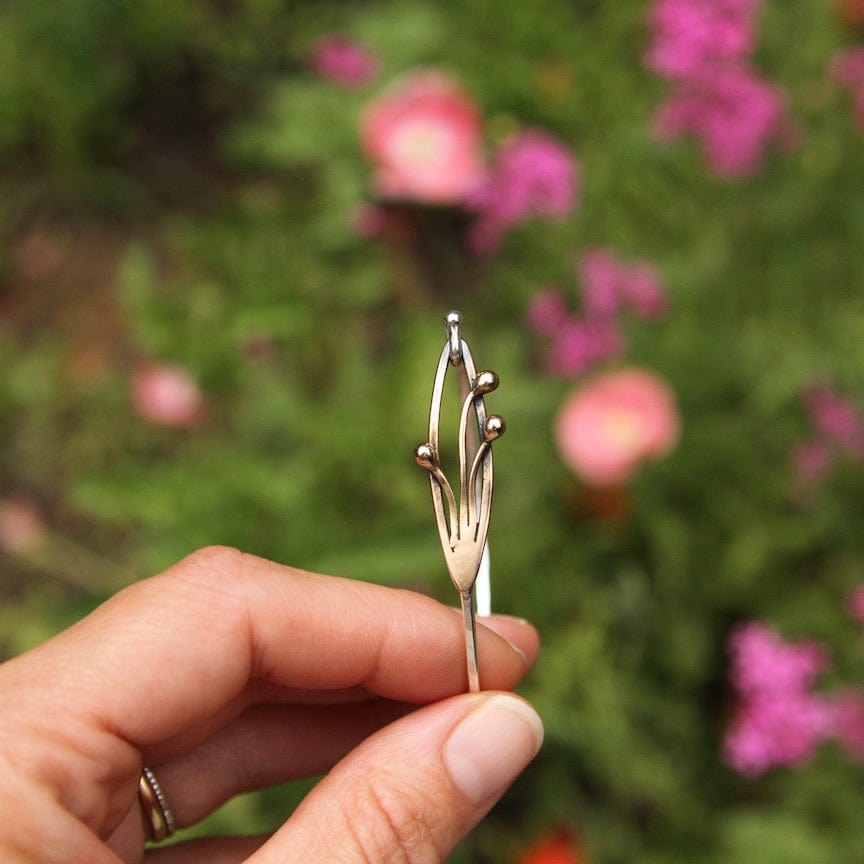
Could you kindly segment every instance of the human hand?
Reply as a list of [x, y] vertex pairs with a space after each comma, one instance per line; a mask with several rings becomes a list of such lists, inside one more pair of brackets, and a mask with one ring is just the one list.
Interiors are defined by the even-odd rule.
[[[67, 631], [0, 668], [0, 859], [6, 864], [112, 864], [147, 861], [153, 864], [319, 862], [346, 864], [440, 862], [501, 795], [538, 750], [543, 731], [538, 716], [522, 699], [506, 693], [527, 673], [538, 652], [537, 634], [528, 623], [502, 616], [483, 619], [477, 631], [484, 693], [466, 695], [463, 633], [460, 613], [419, 594], [298, 571], [225, 548], [200, 550], [157, 577], [131, 585]], [[209, 838], [144, 850], [146, 831], [137, 795], [143, 765], [152, 767], [179, 829], [195, 824], [236, 793], [330, 770], [280, 829], [268, 838]]]

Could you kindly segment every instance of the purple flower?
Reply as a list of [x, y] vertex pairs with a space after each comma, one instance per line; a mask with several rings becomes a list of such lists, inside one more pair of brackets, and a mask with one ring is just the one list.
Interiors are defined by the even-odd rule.
[[834, 735], [848, 756], [857, 761], [864, 761], [864, 694], [856, 690], [850, 689], [835, 696], [831, 703], [831, 712]]
[[760, 0], [658, 0], [651, 11], [649, 19], [652, 41], [646, 56], [646, 64], [660, 75], [673, 79], [689, 78], [704, 71], [706, 67], [714, 67], [744, 60], [753, 51], [755, 40], [753, 22], [754, 14], [761, 4]]
[[532, 331], [545, 336], [554, 337], [559, 331], [568, 318], [568, 311], [565, 297], [562, 293], [554, 289], [546, 289], [537, 294], [530, 302], [526, 316], [527, 324]]
[[494, 163], [481, 187], [469, 200], [469, 206], [477, 212], [477, 218], [469, 235], [469, 242], [476, 252], [487, 253], [497, 248], [506, 232], [517, 224], [537, 215], [558, 218], [566, 217], [575, 206], [578, 190], [579, 169], [574, 157], [563, 145], [542, 131], [530, 129], [517, 134], [506, 140], [497, 152]]
[[729, 650], [731, 659], [730, 678], [733, 688], [740, 694], [746, 695], [793, 692], [806, 690], [827, 667], [829, 658], [825, 648], [814, 642], [789, 643], [783, 640], [777, 633], [762, 622], [754, 621], [740, 627], [729, 637]]
[[805, 487], [817, 485], [826, 477], [831, 469], [833, 461], [833, 454], [829, 446], [820, 439], [811, 439], [800, 444], [793, 450], [792, 461], [795, 474], [798, 481]]
[[839, 52], [833, 56], [829, 64], [829, 70], [835, 81], [851, 90], [855, 100], [856, 118], [858, 125], [864, 127], [864, 47], [859, 46]]
[[548, 360], [549, 367], [552, 372], [568, 377], [583, 373], [596, 363], [620, 355], [624, 348], [624, 341], [617, 324], [614, 320], [598, 320], [583, 319], [573, 316], [561, 326], [555, 336]]
[[655, 131], [661, 138], [672, 139], [691, 133], [700, 140], [710, 166], [719, 174], [733, 178], [752, 174], [759, 168], [765, 147], [788, 132], [785, 93], [753, 71], [750, 64], [755, 44], [755, 17], [762, 0], [656, 0], [648, 16], [652, 38], [645, 60], [647, 65], [672, 83], [671, 94], [656, 116]]
[[379, 60], [370, 50], [340, 34], [331, 34], [321, 38], [313, 47], [310, 59], [310, 66], [318, 75], [349, 87], [358, 87], [370, 82], [378, 74]]
[[583, 307], [588, 317], [612, 317], [626, 306], [641, 318], [656, 318], [663, 315], [667, 308], [667, 298], [655, 268], [650, 263], [642, 261], [630, 265], [608, 250], [594, 249], [585, 253], [578, 264], [578, 269], [583, 297]]
[[713, 70], [676, 88], [656, 115], [656, 131], [661, 138], [672, 139], [691, 133], [701, 141], [709, 164], [718, 174], [735, 177], [752, 174], [759, 168], [767, 145], [780, 139], [786, 130], [786, 97], [783, 91], [743, 66]]
[[854, 589], [847, 602], [847, 610], [850, 616], [859, 623], [864, 624], [864, 585], [859, 585]]
[[607, 250], [595, 249], [584, 253], [577, 266], [582, 292], [583, 309], [589, 317], [612, 317], [617, 314], [622, 304], [622, 283], [625, 271], [619, 259]]
[[834, 712], [829, 699], [810, 690], [815, 680], [828, 666], [828, 653], [824, 647], [814, 642], [787, 643], [774, 631], [762, 622], [750, 622], [737, 629], [729, 638], [730, 682], [738, 698], [736, 711], [723, 742], [724, 758], [733, 769], [748, 776], [757, 776], [774, 767], [798, 765], [807, 760], [834, 729]]
[[810, 386], [804, 396], [805, 404], [812, 424], [817, 433], [827, 442], [836, 446], [847, 455], [856, 459], [864, 459], [864, 422], [859, 412], [851, 402], [843, 397], [827, 383], [821, 382]]
[[726, 763], [739, 773], [753, 777], [760, 775], [773, 768], [800, 765], [808, 760], [825, 738], [832, 724], [832, 708], [824, 698], [809, 693], [793, 691], [789, 693], [777, 693], [753, 696], [742, 702], [724, 740], [723, 750]]

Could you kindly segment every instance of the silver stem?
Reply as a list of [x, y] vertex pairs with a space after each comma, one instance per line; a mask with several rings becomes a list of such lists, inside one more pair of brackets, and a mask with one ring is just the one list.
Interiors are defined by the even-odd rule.
[[463, 616], [465, 635], [467, 671], [468, 676], [469, 692], [480, 692], [480, 686], [476, 634], [475, 614], [473, 603], [472, 590], [460, 593], [460, 598]]

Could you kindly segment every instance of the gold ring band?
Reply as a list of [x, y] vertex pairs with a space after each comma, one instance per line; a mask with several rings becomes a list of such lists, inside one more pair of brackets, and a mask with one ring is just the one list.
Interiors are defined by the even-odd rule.
[[149, 830], [150, 839], [156, 843], [172, 836], [175, 830], [174, 818], [169, 808], [164, 794], [151, 769], [145, 766], [140, 776], [138, 794]]

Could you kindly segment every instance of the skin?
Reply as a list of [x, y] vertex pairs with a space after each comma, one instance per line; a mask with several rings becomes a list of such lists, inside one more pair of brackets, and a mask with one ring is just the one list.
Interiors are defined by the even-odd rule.
[[[494, 693], [512, 689], [532, 666], [539, 648], [536, 632], [526, 621], [494, 615], [477, 628], [484, 693], [467, 695], [460, 613], [416, 593], [304, 572], [221, 547], [198, 551], [161, 575], [133, 584], [56, 638], [0, 667], [0, 860], [12, 864], [238, 862], [440, 862], [484, 815], [537, 750], [514, 725], [514, 751], [468, 772], [452, 768], [457, 729], [476, 737], [480, 753], [490, 707], [514, 707], [517, 697]], [[269, 837], [212, 838], [149, 848], [136, 788], [143, 764], [153, 769], [180, 828], [195, 824], [235, 794], [301, 777], [328, 772], [281, 828]]]

